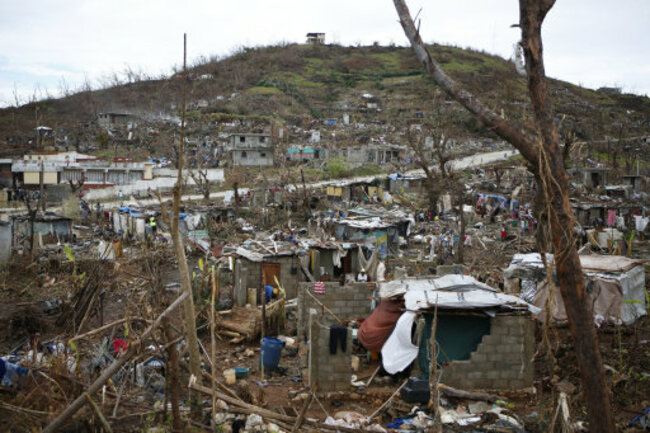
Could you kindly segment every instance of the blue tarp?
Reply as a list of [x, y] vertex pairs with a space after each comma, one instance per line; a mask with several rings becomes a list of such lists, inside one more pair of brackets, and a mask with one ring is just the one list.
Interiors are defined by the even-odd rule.
[[[179, 218], [182, 222], [186, 217], [191, 216], [191, 214], [185, 213], [181, 213], [179, 214]], [[170, 211], [169, 214], [171, 217], [173, 214], [173, 212]]]
[[479, 193], [476, 195], [480, 198], [489, 199], [497, 199], [500, 203], [501, 207], [508, 209], [519, 209], [519, 204], [518, 200], [511, 199], [500, 195], [494, 194], [489, 194]]

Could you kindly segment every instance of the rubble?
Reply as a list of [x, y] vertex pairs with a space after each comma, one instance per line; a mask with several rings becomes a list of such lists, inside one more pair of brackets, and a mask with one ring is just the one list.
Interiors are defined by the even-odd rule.
[[[462, 193], [441, 185], [438, 199], [432, 203], [427, 175], [418, 166], [399, 128], [346, 115], [302, 125], [239, 124], [231, 119], [213, 121], [214, 136], [188, 136], [183, 142], [195, 150], [191, 170], [206, 169], [207, 197], [198, 177], [188, 176], [182, 209], [170, 213], [164, 196], [176, 181], [168, 158], [153, 157], [145, 162], [88, 160], [81, 153], [69, 154], [70, 167], [55, 158], [42, 168], [72, 178], [80, 170], [105, 170], [87, 175], [86, 188], [101, 180], [104, 190], [82, 189], [76, 216], [63, 216], [63, 208], [31, 215], [20, 210], [0, 224], [0, 257], [6, 306], [0, 305], [0, 397], [1, 429], [9, 431], [51, 431], [78, 426], [109, 431], [162, 431], [170, 419], [206, 432], [212, 430], [257, 432], [334, 431], [540, 431], [587, 428], [581, 407], [582, 389], [565, 328], [566, 315], [554, 290], [553, 256], [538, 254], [544, 226], [535, 207], [535, 178], [513, 159], [489, 164], [513, 156], [507, 144], [460, 138], [453, 149], [458, 159], [454, 175]], [[621, 424], [646, 427], [644, 383], [647, 374], [648, 318], [644, 288], [647, 284], [647, 194], [642, 187], [645, 177], [585, 166], [574, 174], [572, 191], [583, 270], [587, 278], [610, 382], [621, 411]], [[186, 330], [177, 307], [186, 296], [172, 248], [172, 223], [177, 222], [187, 258], [201, 357], [200, 375], [191, 376]], [[382, 98], [365, 90], [357, 97], [361, 113], [381, 113]], [[343, 158], [352, 168], [339, 179], [317, 171], [334, 158]], [[16, 161], [14, 173], [34, 181], [33, 163]], [[132, 140], [125, 124], [110, 133], [119, 139]], [[378, 164], [384, 171], [356, 176], [369, 164]], [[190, 101], [192, 107], [208, 108], [210, 101]], [[282, 140], [278, 129], [299, 141]], [[344, 144], [343, 137], [367, 137]], [[472, 155], [493, 146], [494, 153]]]

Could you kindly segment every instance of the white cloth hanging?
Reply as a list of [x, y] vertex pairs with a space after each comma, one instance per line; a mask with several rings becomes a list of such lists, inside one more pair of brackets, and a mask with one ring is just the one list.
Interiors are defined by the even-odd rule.
[[416, 313], [411, 311], [406, 311], [399, 318], [392, 333], [384, 344], [381, 351], [384, 369], [390, 374], [398, 373], [408, 367], [418, 355], [418, 346], [414, 345], [411, 340], [411, 332]]

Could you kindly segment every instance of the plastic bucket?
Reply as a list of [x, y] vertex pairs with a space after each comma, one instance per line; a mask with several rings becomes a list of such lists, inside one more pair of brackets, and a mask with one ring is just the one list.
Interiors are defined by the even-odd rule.
[[269, 337], [265, 337], [262, 341], [261, 347], [260, 358], [260, 365], [263, 365], [265, 371], [272, 371], [277, 369], [279, 362], [281, 351], [283, 346], [283, 342], [276, 338]]
[[238, 379], [242, 379], [247, 377], [249, 370], [249, 368], [245, 367], [234, 367], [233, 370], [235, 371], [237, 380]]

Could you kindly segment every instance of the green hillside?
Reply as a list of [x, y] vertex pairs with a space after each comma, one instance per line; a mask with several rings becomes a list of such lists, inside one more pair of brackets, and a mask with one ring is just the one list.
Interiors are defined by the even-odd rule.
[[[442, 106], [467, 135], [485, 136], [490, 134], [456, 104], [447, 99], [426, 79], [410, 48], [371, 46], [363, 47], [291, 45], [244, 49], [225, 59], [204, 62], [191, 67], [187, 96], [190, 126], [204, 133], [218, 120], [250, 118], [257, 121], [302, 126], [317, 118], [339, 118], [345, 113], [350, 115], [353, 121], [385, 125], [399, 129], [421, 117], [426, 118]], [[85, 133], [80, 123], [95, 120], [98, 112], [123, 111], [139, 114], [151, 119], [157, 115], [178, 116], [181, 103], [182, 76], [176, 74], [166, 79], [148, 80], [137, 76], [109, 88], [81, 92], [65, 98], [41, 101], [16, 108], [0, 110], [0, 140], [5, 150], [23, 145], [32, 137], [37, 115], [41, 124], [55, 128], [57, 135], [80, 136]], [[581, 139], [596, 139], [624, 128], [626, 136], [649, 134], [650, 102], [646, 97], [627, 94], [610, 95], [552, 79], [551, 88], [555, 110], [564, 128], [571, 128]], [[499, 57], [460, 48], [435, 45], [430, 49], [446, 71], [497, 110], [512, 119], [524, 123], [531, 120], [525, 78], [517, 75], [512, 64]], [[371, 94], [379, 110], [367, 110], [363, 94]]]

